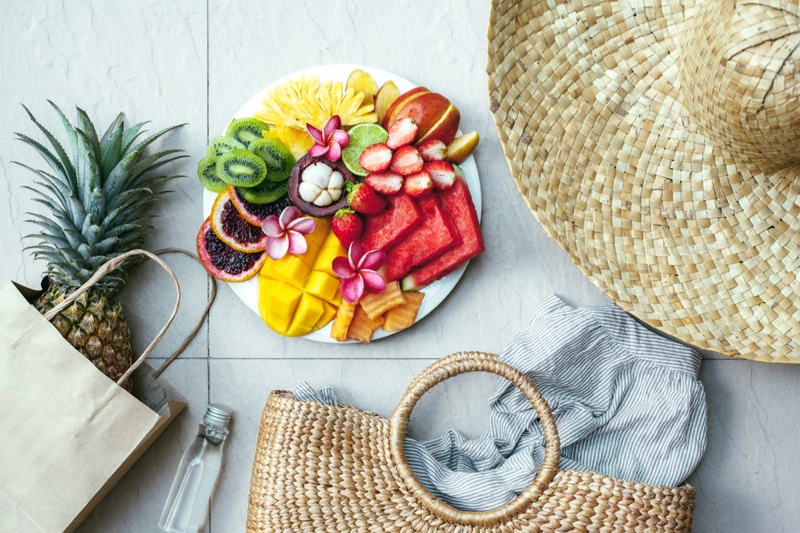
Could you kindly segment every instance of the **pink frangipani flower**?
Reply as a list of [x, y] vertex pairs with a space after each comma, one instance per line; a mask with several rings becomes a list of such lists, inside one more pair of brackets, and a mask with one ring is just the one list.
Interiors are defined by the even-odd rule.
[[341, 122], [339, 115], [332, 115], [325, 123], [321, 131], [312, 125], [307, 123], [307, 130], [309, 134], [316, 143], [309, 149], [308, 154], [314, 157], [320, 156], [324, 154], [332, 163], [340, 159], [342, 150], [349, 144], [349, 134], [340, 128]]
[[270, 258], [277, 260], [283, 257], [288, 253], [295, 254], [304, 254], [308, 248], [304, 235], [312, 233], [316, 227], [316, 221], [310, 217], [300, 217], [300, 212], [295, 206], [288, 206], [282, 212], [280, 216], [272, 215], [268, 216], [262, 224], [262, 230], [267, 236], [266, 250]]
[[366, 289], [373, 293], [382, 293], [386, 287], [386, 283], [383, 277], [376, 270], [382, 266], [386, 257], [384, 252], [379, 250], [366, 251], [361, 241], [353, 241], [348, 250], [348, 257], [337, 257], [333, 260], [332, 269], [341, 279], [340, 289], [344, 300], [351, 303], [357, 302], [361, 297]]

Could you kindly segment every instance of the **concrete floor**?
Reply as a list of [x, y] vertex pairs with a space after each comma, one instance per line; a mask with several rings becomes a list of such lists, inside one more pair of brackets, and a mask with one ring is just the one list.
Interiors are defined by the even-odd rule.
[[[435, 312], [410, 330], [371, 345], [337, 346], [275, 336], [224, 284], [207, 324], [186, 353], [163, 374], [189, 401], [189, 406], [80, 527], [79, 532], [153, 532], [183, 447], [188, 445], [209, 400], [230, 405], [236, 412], [221, 479], [211, 508], [210, 531], [219, 533], [244, 530], [250, 474], [261, 410], [270, 389], [292, 388], [297, 381], [333, 385], [343, 400], [389, 416], [410, 380], [435, 359], [459, 350], [501, 351], [542, 299], [555, 292], [572, 305], [590, 305], [607, 301], [539, 227], [516, 190], [504, 160], [489, 111], [484, 66], [489, 2], [318, 3], [157, 0], [56, 2], [12, 0], [0, 3], [0, 173], [0, 279], [37, 284], [44, 267], [23, 250], [23, 236], [33, 230], [21, 222], [24, 212], [39, 208], [21, 187], [30, 177], [10, 161], [39, 165], [31, 149], [12, 139], [14, 131], [33, 133], [20, 102], [60, 134], [60, 128], [45, 99], [51, 99], [67, 110], [79, 104], [103, 127], [121, 110], [130, 121], [151, 120], [153, 130], [176, 123], [189, 123], [166, 144], [186, 148], [191, 156], [177, 170], [191, 176], [209, 141], [249, 97], [275, 79], [308, 66], [330, 63], [360, 63], [391, 71], [448, 96], [461, 110], [463, 131], [478, 130], [482, 139], [475, 158], [481, 175], [486, 253], [472, 262], [460, 284]], [[788, 532], [800, 530], [800, 463], [795, 458], [800, 412], [800, 367], [752, 363], [707, 353], [700, 376], [706, 387], [709, 409], [708, 453], [688, 482], [698, 489], [695, 532]], [[412, 425], [415, 436], [432, 437], [453, 426], [475, 436], [487, 426], [486, 399], [494, 387], [487, 375], [470, 375], [438, 387], [421, 403]], [[134, 334], [134, 346], [141, 351], [169, 314], [168, 281], [150, 264], [134, 274], [122, 296]], [[173, 183], [176, 192], [163, 200], [149, 248], [193, 246], [202, 217], [202, 189], [193, 177]], [[184, 306], [158, 352], [163, 359], [191, 327], [207, 296], [208, 282], [201, 268], [180, 257], [171, 259], [184, 289]]]

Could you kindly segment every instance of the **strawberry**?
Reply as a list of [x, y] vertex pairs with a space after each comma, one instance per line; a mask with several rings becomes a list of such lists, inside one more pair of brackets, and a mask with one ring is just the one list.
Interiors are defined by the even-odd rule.
[[348, 201], [351, 208], [359, 213], [372, 215], [381, 212], [387, 206], [387, 202], [385, 198], [374, 191], [369, 185], [361, 183], [355, 184], [347, 181], [346, 185], [348, 192]]
[[452, 165], [445, 161], [432, 161], [424, 164], [423, 169], [429, 173], [433, 181], [434, 187], [439, 190], [446, 190], [452, 187], [455, 181], [455, 171]]
[[430, 174], [427, 171], [423, 170], [405, 178], [404, 183], [404, 191], [411, 197], [417, 198], [425, 196], [431, 192], [433, 188], [433, 182]]
[[360, 216], [352, 209], [346, 208], [341, 208], [333, 216], [331, 224], [332, 230], [344, 248], [348, 248], [352, 242], [360, 237], [363, 230], [363, 222]]
[[386, 195], [393, 195], [400, 191], [403, 185], [403, 177], [391, 171], [389, 171], [382, 173], [377, 173], [369, 174], [366, 178], [366, 183], [378, 193]]
[[391, 162], [391, 170], [403, 176], [408, 176], [422, 170], [424, 161], [415, 147], [406, 145], [399, 148], [395, 152]]
[[406, 117], [397, 120], [392, 124], [388, 131], [388, 139], [386, 144], [389, 148], [394, 150], [403, 146], [412, 144], [418, 132], [418, 128], [416, 124], [411, 118]]
[[446, 149], [445, 143], [437, 139], [429, 139], [422, 143], [417, 148], [420, 153], [423, 160], [427, 162], [444, 160]]
[[360, 166], [369, 172], [376, 173], [382, 172], [389, 168], [392, 158], [392, 150], [386, 144], [378, 143], [367, 147], [360, 156], [359, 160]]

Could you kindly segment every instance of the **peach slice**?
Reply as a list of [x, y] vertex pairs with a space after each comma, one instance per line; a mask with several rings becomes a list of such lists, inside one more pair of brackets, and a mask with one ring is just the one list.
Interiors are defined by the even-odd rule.
[[[448, 105], [444, 111], [438, 116], [438, 120], [427, 129], [417, 139], [416, 144], [420, 144], [429, 139], [438, 139], [448, 145], [453, 140], [457, 132], [460, 121], [460, 113], [458, 109], [447, 101]], [[424, 130], [420, 126], [420, 131]]]
[[417, 87], [400, 95], [391, 105], [386, 112], [382, 121], [381, 124], [387, 130], [398, 117], [397, 116], [401, 110], [406, 104], [423, 95], [432, 92], [425, 87]]
[[[410, 118], [416, 123], [418, 130], [417, 142], [422, 137], [426, 136], [427, 132], [440, 121], [441, 117], [446, 114], [448, 109], [451, 105], [450, 101], [439, 93], [426, 93], [406, 102], [395, 116], [395, 121], [404, 118]], [[446, 145], [448, 141], [443, 141]]]
[[460, 164], [468, 158], [478, 145], [479, 139], [479, 135], [477, 131], [472, 131], [455, 138], [452, 142], [448, 144], [445, 153], [445, 161], [455, 164]]
[[375, 109], [377, 116], [377, 122], [382, 123], [384, 118], [392, 104], [399, 98], [401, 94], [399, 89], [395, 83], [391, 80], [385, 83], [379, 88], [375, 97]]

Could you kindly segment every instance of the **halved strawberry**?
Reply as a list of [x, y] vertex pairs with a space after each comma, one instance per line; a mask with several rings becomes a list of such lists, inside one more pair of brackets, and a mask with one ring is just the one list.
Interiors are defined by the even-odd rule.
[[387, 145], [382, 143], [378, 143], [367, 147], [360, 156], [359, 161], [360, 166], [369, 172], [375, 173], [379, 173], [388, 169], [391, 163], [393, 154], [391, 149]]
[[441, 140], [435, 139], [430, 139], [417, 146], [417, 148], [420, 153], [423, 160], [427, 162], [444, 160], [447, 146]]
[[422, 170], [424, 162], [417, 149], [412, 146], [407, 145], [399, 148], [395, 152], [391, 162], [391, 170], [403, 176], [408, 176]]
[[423, 169], [429, 173], [433, 181], [434, 187], [439, 190], [446, 190], [453, 186], [455, 179], [455, 171], [452, 165], [445, 161], [432, 161], [424, 164]]
[[391, 195], [395, 194], [401, 190], [403, 186], [403, 177], [391, 171], [369, 174], [366, 178], [365, 182], [377, 192], [386, 195]]
[[411, 197], [417, 198], [425, 196], [431, 192], [433, 188], [433, 182], [430, 175], [427, 171], [423, 170], [405, 178], [404, 183], [404, 191]]
[[395, 121], [388, 130], [388, 138], [386, 145], [393, 150], [412, 143], [416, 138], [418, 131], [418, 127], [414, 121], [410, 118], [406, 117]]

